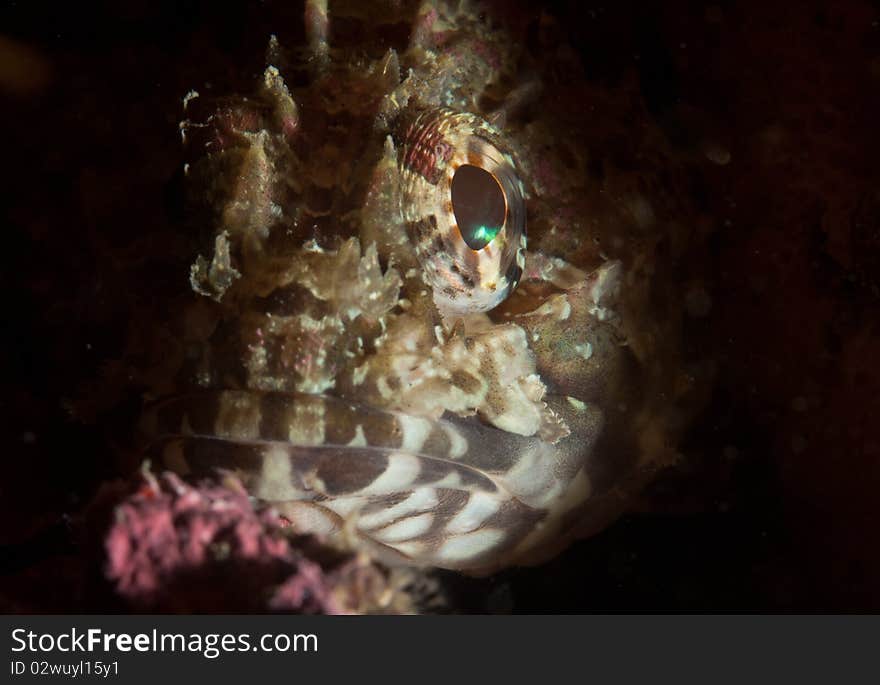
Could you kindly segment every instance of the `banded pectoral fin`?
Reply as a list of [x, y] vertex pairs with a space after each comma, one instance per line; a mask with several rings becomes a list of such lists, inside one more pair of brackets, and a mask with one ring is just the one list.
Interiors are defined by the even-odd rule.
[[590, 484], [584, 481], [582, 460], [601, 431], [602, 418], [598, 410], [557, 397], [547, 399], [579, 429], [556, 445], [489, 427], [474, 419], [453, 418], [436, 420], [374, 409], [331, 397], [286, 393], [235, 391], [210, 391], [169, 399], [149, 409], [142, 426], [151, 439], [151, 449], [170, 468], [184, 474], [205, 474], [220, 468], [238, 475], [255, 496], [277, 504], [301, 531], [323, 534], [354, 532], [381, 559], [449, 568], [487, 570], [515, 563], [530, 545], [540, 543], [553, 529], [544, 525], [549, 514], [562, 501], [590, 496]]

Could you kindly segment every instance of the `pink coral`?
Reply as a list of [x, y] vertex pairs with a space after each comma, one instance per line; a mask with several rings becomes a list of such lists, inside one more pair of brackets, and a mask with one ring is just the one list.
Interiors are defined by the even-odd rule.
[[141, 488], [116, 507], [113, 522], [104, 542], [107, 558], [106, 575], [119, 595], [139, 607], [154, 610], [185, 611], [232, 609], [253, 611], [267, 608], [306, 613], [342, 613], [341, 608], [333, 595], [333, 582], [318, 564], [305, 558], [300, 550], [293, 548], [281, 530], [285, 522], [271, 509], [255, 510], [241, 485], [233, 480], [223, 487], [210, 483], [192, 487], [173, 474], [163, 474], [158, 478], [146, 473]]

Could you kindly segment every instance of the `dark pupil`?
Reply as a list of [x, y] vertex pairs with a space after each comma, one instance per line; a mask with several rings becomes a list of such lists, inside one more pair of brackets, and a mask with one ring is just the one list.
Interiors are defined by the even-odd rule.
[[468, 165], [462, 165], [455, 172], [451, 187], [451, 196], [455, 218], [462, 236], [469, 247], [473, 250], [480, 250], [492, 241], [504, 225], [506, 209], [505, 197], [501, 187], [492, 175], [479, 167]]

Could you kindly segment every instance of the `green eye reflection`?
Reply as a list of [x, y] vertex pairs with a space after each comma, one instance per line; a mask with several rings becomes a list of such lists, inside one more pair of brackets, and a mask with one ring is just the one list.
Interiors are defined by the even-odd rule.
[[462, 165], [455, 172], [451, 186], [451, 196], [455, 218], [460, 232], [467, 245], [473, 250], [480, 250], [493, 241], [503, 228], [506, 218], [507, 209], [505, 195], [500, 185], [493, 175], [481, 168], [471, 165]]
[[497, 235], [501, 231], [501, 226], [493, 227], [479, 226], [473, 231], [472, 238], [473, 242], [481, 242], [484, 244], [490, 243]]

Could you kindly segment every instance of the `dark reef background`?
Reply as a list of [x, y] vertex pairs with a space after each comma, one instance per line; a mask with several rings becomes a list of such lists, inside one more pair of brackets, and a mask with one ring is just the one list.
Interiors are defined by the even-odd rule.
[[[731, 156], [702, 179], [699, 200], [718, 221], [713, 238], [712, 344], [720, 375], [711, 401], [682, 448], [688, 459], [653, 485], [638, 510], [541, 568], [512, 570], [486, 580], [442, 575], [453, 611], [877, 611], [880, 605], [880, 154], [880, 5], [862, 0], [830, 2], [570, 2], [544, 4], [570, 31], [590, 79], [612, 86], [627, 74], [636, 74], [650, 111], [675, 145], [686, 147], [716, 139]], [[222, 69], [248, 74], [259, 71], [268, 34], [302, 24], [296, 2], [153, 2], [134, 0], [122, 3], [5, 2], [0, 10], [0, 120], [3, 132], [3, 370], [0, 470], [0, 611], [59, 613], [117, 609], [100, 589], [101, 549], [82, 537], [79, 515], [103, 483], [118, 476], [114, 452], [138, 410], [133, 393], [102, 397], [89, 390], [96, 379], [125, 371], [106, 367], [123, 349], [132, 310], [180, 291], [191, 255], [186, 239], [174, 233], [181, 154], [178, 125], [182, 95]], [[158, 243], [171, 256], [161, 265], [147, 257]]]

